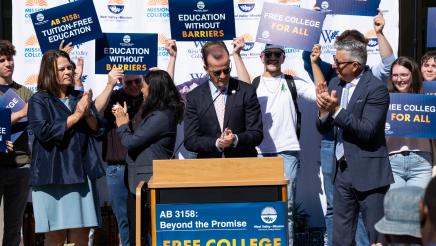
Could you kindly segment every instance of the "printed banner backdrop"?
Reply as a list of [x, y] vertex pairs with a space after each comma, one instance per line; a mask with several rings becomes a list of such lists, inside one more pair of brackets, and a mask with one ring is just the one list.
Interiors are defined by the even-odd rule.
[[428, 48], [432, 47], [436, 47], [436, 7], [431, 7], [433, 8], [428, 8], [427, 21], [427, 28], [426, 33], [427, 31], [427, 41], [426, 43]]
[[160, 204], [156, 205], [156, 222], [157, 246], [177, 245], [173, 243], [181, 242], [185, 245], [235, 245], [234, 242], [238, 242], [237, 245], [286, 245], [286, 202], [254, 202], [252, 203], [231, 203], [209, 204]]
[[34, 27], [42, 52], [44, 52], [50, 49], [57, 49], [61, 41], [65, 39], [65, 44], [71, 43], [78, 44], [101, 37], [102, 33], [92, 0], [80, 0], [78, 1], [34, 13], [30, 15], [33, 23]]
[[[117, 33], [121, 30], [126, 33], [158, 33], [158, 67], [166, 69], [169, 60], [169, 56], [165, 49], [165, 40], [171, 37], [168, 0], [99, 0], [94, 2], [95, 7], [102, 31], [106, 33]], [[75, 0], [23, 0], [13, 2], [13, 41], [17, 51], [15, 62], [16, 71], [13, 77], [15, 81], [24, 85], [36, 92], [36, 82], [42, 53], [30, 18], [30, 14], [71, 2]], [[320, 138], [313, 123], [316, 115], [314, 105], [310, 103], [309, 111], [303, 111], [303, 123], [308, 127], [302, 129], [302, 135], [300, 141], [302, 146], [301, 175], [297, 185], [297, 200], [302, 202], [302, 207], [311, 215], [309, 221], [310, 225], [316, 227], [323, 226], [322, 210], [318, 209], [322, 205], [325, 212], [325, 202], [320, 205], [319, 201], [323, 196], [319, 183], [319, 166], [317, 156], [312, 153], [319, 153], [319, 143], [315, 140]], [[316, 0], [233, 0], [236, 34], [245, 38], [246, 44], [241, 55], [252, 79], [262, 73], [263, 67], [259, 57], [264, 45], [255, 41], [262, 8], [264, 2], [277, 3], [282, 3], [311, 10], [316, 3]], [[334, 38], [347, 29], [356, 29], [362, 32], [370, 41], [368, 48], [368, 65], [372, 66], [380, 63], [379, 47], [373, 27], [373, 16], [341, 15], [331, 15], [327, 13], [323, 26], [320, 42], [322, 49], [321, 57], [324, 61], [333, 62], [332, 55], [334, 51]], [[204, 41], [193, 41], [191, 42], [177, 42], [178, 50], [175, 73], [175, 83], [181, 84], [193, 78], [200, 77], [204, 75], [200, 51]], [[84, 57], [84, 68], [83, 81], [86, 89], [91, 88], [95, 97], [103, 90], [107, 82], [107, 75], [95, 74], [95, 41], [90, 41], [76, 46], [70, 55], [74, 61], [79, 57]], [[386, 11], [384, 15], [386, 22], [384, 33], [391, 45], [396, 55], [398, 49], [399, 21], [399, 0], [381, 0], [379, 8]], [[284, 72], [298, 76], [309, 82], [310, 78], [304, 67], [302, 56], [303, 51], [298, 49], [286, 48], [286, 59], [281, 68]], [[232, 53], [231, 41], [225, 41], [231, 54]], [[178, 141], [182, 141], [183, 132], [178, 132]], [[236, 76], [236, 69], [232, 70], [231, 76]], [[304, 187], [304, 192], [299, 192], [300, 187]], [[103, 203], [105, 198], [99, 199]], [[100, 193], [105, 193], [103, 188]]]
[[134, 74], [139, 75], [144, 74], [149, 71], [149, 68], [157, 66], [157, 42], [158, 38], [157, 34], [144, 34], [122, 33], [106, 33], [103, 38], [96, 40], [96, 50], [95, 74], [107, 74], [115, 67], [119, 67], [123, 69], [125, 74]]
[[206, 0], [202, 1], [194, 0], [168, 0], [170, 13], [171, 38], [178, 41], [217, 40], [232, 40], [235, 36], [235, 26], [233, 4], [233, 0]]
[[436, 122], [436, 97], [431, 95], [398, 93], [390, 93], [390, 104], [385, 127], [385, 132], [386, 136], [395, 136], [413, 138], [436, 138], [436, 124], [432, 124], [432, 122]]
[[1, 109], [0, 112], [0, 153], [4, 153], [5, 152], [7, 148], [6, 145], [6, 141], [9, 140], [10, 140], [11, 120], [11, 110], [9, 109]]
[[[16, 112], [20, 110], [24, 107], [26, 103], [17, 95], [13, 89], [9, 89], [2, 95], [4, 96], [0, 96], [0, 109], [2, 109], [6, 108], [11, 110], [11, 112]], [[19, 121], [20, 122], [15, 123], [12, 127], [10, 140], [13, 142], [27, 129], [28, 122], [27, 121], [27, 117], [23, 118]]]
[[423, 83], [423, 93], [427, 95], [436, 95], [436, 81], [427, 81]]
[[377, 9], [380, 3], [380, 0], [327, 0], [317, 0], [316, 5], [320, 7], [322, 12], [325, 12], [329, 14], [341, 14], [348, 15], [369, 16], [373, 16], [377, 14]]
[[264, 3], [257, 33], [256, 41], [264, 43], [278, 44], [302, 50], [311, 51], [314, 44], [319, 42], [325, 14], [318, 11], [308, 10], [298, 7], [269, 3]]

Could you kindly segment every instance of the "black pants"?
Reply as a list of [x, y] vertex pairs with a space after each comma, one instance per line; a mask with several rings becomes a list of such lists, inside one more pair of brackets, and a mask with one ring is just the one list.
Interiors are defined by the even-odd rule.
[[367, 231], [370, 243], [385, 243], [384, 236], [376, 231], [374, 227], [375, 223], [379, 221], [384, 216], [383, 203], [384, 197], [390, 186], [385, 186], [367, 191], [359, 191], [353, 188], [351, 174], [346, 161], [342, 161], [341, 163], [337, 163], [338, 169], [334, 185], [334, 194], [333, 225], [333, 245], [338, 246], [346, 246], [355, 245], [355, 236], [358, 216], [360, 210]]

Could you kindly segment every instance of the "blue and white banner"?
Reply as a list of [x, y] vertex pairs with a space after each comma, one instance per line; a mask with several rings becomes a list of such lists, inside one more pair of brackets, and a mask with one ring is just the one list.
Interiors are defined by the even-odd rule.
[[36, 12], [30, 15], [40, 47], [43, 53], [48, 50], [53, 49], [58, 49], [59, 45], [62, 40], [65, 40], [65, 44], [71, 42], [76, 45], [81, 43], [101, 37], [102, 33], [94, 5], [92, 0], [79, 0], [77, 1], [49, 9]]
[[377, 9], [380, 4], [380, 0], [316, 0], [316, 6], [320, 7], [322, 12], [329, 14], [354, 15], [361, 16], [375, 16], [377, 13]]
[[427, 48], [431, 48], [436, 47], [436, 7], [430, 7], [432, 8], [428, 8], [427, 21], [427, 31], [426, 29], [427, 35], [427, 40], [426, 45], [427, 43]]
[[232, 40], [236, 34], [235, 27], [234, 8], [232, 0], [206, 0], [202, 1], [194, 0], [169, 0], [170, 21], [171, 33], [171, 38], [180, 41], [216, 40]]
[[258, 42], [276, 44], [303, 50], [311, 51], [314, 44], [319, 43], [325, 14], [318, 11], [308, 10], [292, 6], [280, 4], [276, 4], [265, 2], [263, 6], [260, 22], [258, 28], [256, 40]]
[[[13, 112], [17, 112], [21, 110], [26, 104], [15, 92], [13, 89], [9, 89], [2, 95], [4, 96], [0, 96], [0, 109], [10, 109], [12, 113]], [[25, 118], [23, 118], [18, 122], [17, 122], [12, 126], [10, 140], [13, 142], [24, 132], [27, 130], [28, 121], [26, 116]]]
[[212, 246], [217, 245], [287, 245], [286, 236], [286, 223], [287, 219], [286, 204], [283, 202], [255, 202], [253, 203], [230, 203], [208, 204], [160, 204], [156, 205], [156, 246], [182, 245], [208, 245]]
[[400, 93], [390, 93], [390, 103], [385, 126], [385, 132], [386, 136], [393, 136], [413, 138], [436, 138], [436, 97], [431, 95]]
[[2, 108], [4, 109], [0, 109], [0, 152], [5, 152], [7, 148], [6, 145], [6, 141], [9, 140], [10, 140], [11, 120], [11, 111], [10, 109], [6, 109]]
[[105, 33], [103, 38], [96, 40], [95, 55], [96, 62], [95, 63], [95, 74], [106, 74], [115, 67], [123, 68], [125, 74], [130, 74], [143, 75], [152, 67], [157, 67], [158, 34], [145, 34], [123, 33]]
[[436, 81], [427, 81], [423, 82], [423, 93], [427, 95], [436, 95]]

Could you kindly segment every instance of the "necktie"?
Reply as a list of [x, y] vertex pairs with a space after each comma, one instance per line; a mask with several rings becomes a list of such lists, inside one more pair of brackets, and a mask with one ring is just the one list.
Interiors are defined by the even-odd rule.
[[[344, 155], [343, 136], [343, 130], [340, 128], [338, 128], [337, 136], [337, 140], [335, 154], [337, 160], [340, 160]], [[345, 109], [347, 108], [348, 102], [349, 89], [351, 86], [352, 85], [348, 84], [343, 88], [342, 92], [341, 101], [340, 107]]]
[[225, 99], [223, 95], [223, 93], [220, 93], [218, 97], [215, 101], [214, 104], [215, 109], [219, 123], [221, 130], [222, 131], [223, 131], [223, 127], [225, 110]]

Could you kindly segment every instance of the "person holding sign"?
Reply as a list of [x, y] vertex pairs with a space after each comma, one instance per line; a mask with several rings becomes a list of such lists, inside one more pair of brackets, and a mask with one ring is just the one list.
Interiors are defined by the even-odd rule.
[[205, 70], [209, 76], [209, 81], [200, 85], [186, 95], [186, 111], [184, 125], [184, 142], [187, 150], [197, 153], [199, 158], [242, 157], [254, 157], [258, 155], [254, 147], [260, 144], [263, 138], [260, 106], [257, 99], [255, 88], [243, 82], [230, 77], [231, 68], [228, 50], [223, 41], [209, 41], [203, 46], [201, 51]]
[[334, 68], [339, 76], [329, 82], [329, 93], [325, 82], [317, 84], [317, 104], [319, 108], [319, 118], [317, 122], [317, 127], [320, 133], [324, 134], [335, 129], [335, 142], [334, 155], [335, 165], [333, 178], [335, 207], [333, 211], [333, 245], [354, 245], [354, 241], [358, 216], [361, 211], [370, 243], [384, 243], [384, 237], [375, 230], [374, 225], [383, 215], [383, 200], [390, 184], [394, 181], [389, 162], [384, 130], [386, 115], [389, 105], [389, 95], [385, 83], [374, 77], [370, 69], [366, 66], [367, 54], [366, 44], [356, 40], [345, 39], [335, 41], [336, 52]]
[[66, 52], [58, 50], [49, 50], [42, 57], [37, 86], [38, 91], [29, 101], [29, 125], [33, 131], [35, 138], [33, 148], [33, 154], [31, 174], [32, 196], [35, 224], [35, 233], [45, 233], [46, 245], [62, 245], [66, 240], [77, 245], [87, 245], [89, 228], [99, 226], [101, 220], [95, 185], [95, 180], [104, 175], [102, 161], [98, 152], [95, 138], [102, 134], [104, 130], [92, 102], [92, 91], [87, 91], [83, 93], [74, 90], [73, 81], [73, 69], [69, 56]]
[[[184, 106], [181, 98], [169, 74], [162, 70], [156, 70], [149, 73], [140, 80], [142, 83], [142, 94], [144, 101], [140, 108], [141, 113], [136, 115], [130, 121], [128, 110], [127, 103], [119, 104], [115, 104], [112, 108], [112, 112], [115, 118], [116, 130], [122, 144], [127, 150], [127, 155], [126, 159], [128, 172], [128, 184], [133, 200], [131, 205], [128, 209], [129, 217], [131, 221], [130, 228], [135, 229], [135, 203], [136, 199], [133, 195], [140, 181], [148, 182], [152, 174], [152, 160], [169, 159], [173, 153], [175, 143], [177, 124], [180, 123], [183, 117]], [[135, 236], [135, 230], [131, 231], [131, 236]], [[141, 235], [147, 235], [151, 232], [147, 231]], [[135, 239], [131, 238], [129, 242], [133, 243]], [[145, 225], [148, 225], [149, 221], [146, 219]], [[147, 230], [148, 226], [144, 226]]]
[[421, 59], [421, 72], [424, 79], [424, 81], [436, 81], [436, 50], [432, 50], [425, 53]]
[[[391, 185], [391, 189], [407, 186], [416, 186], [425, 188], [430, 180], [432, 173], [432, 161], [433, 157], [431, 141], [426, 138], [409, 138], [388, 136], [386, 140], [389, 153], [389, 158], [395, 181], [395, 183]], [[413, 59], [406, 57], [400, 57], [393, 63], [388, 86], [389, 91], [393, 93], [413, 93], [418, 94], [422, 92], [422, 78], [419, 66]], [[413, 120], [408, 113], [405, 117], [409, 116], [409, 120]]]
[[[27, 103], [32, 94], [30, 90], [12, 80], [12, 76], [14, 72], [14, 62], [15, 48], [10, 41], [0, 39], [0, 100], [7, 100], [4, 94], [11, 91], [14, 96], [10, 101], [1, 101], [5, 108], [11, 108], [13, 113], [11, 115], [11, 133], [22, 131], [13, 144], [14, 148], [7, 152], [0, 154], [0, 201], [2, 201], [4, 209], [4, 228], [3, 245], [19, 245], [21, 238], [21, 231], [24, 211], [28, 199], [30, 171], [29, 165], [31, 161], [30, 151], [28, 141], [28, 135], [26, 131], [27, 123], [26, 119], [27, 115]], [[20, 99], [25, 103], [22, 108], [18, 110], [14, 110], [15, 106]], [[12, 142], [9, 142], [9, 147], [11, 147]]]

